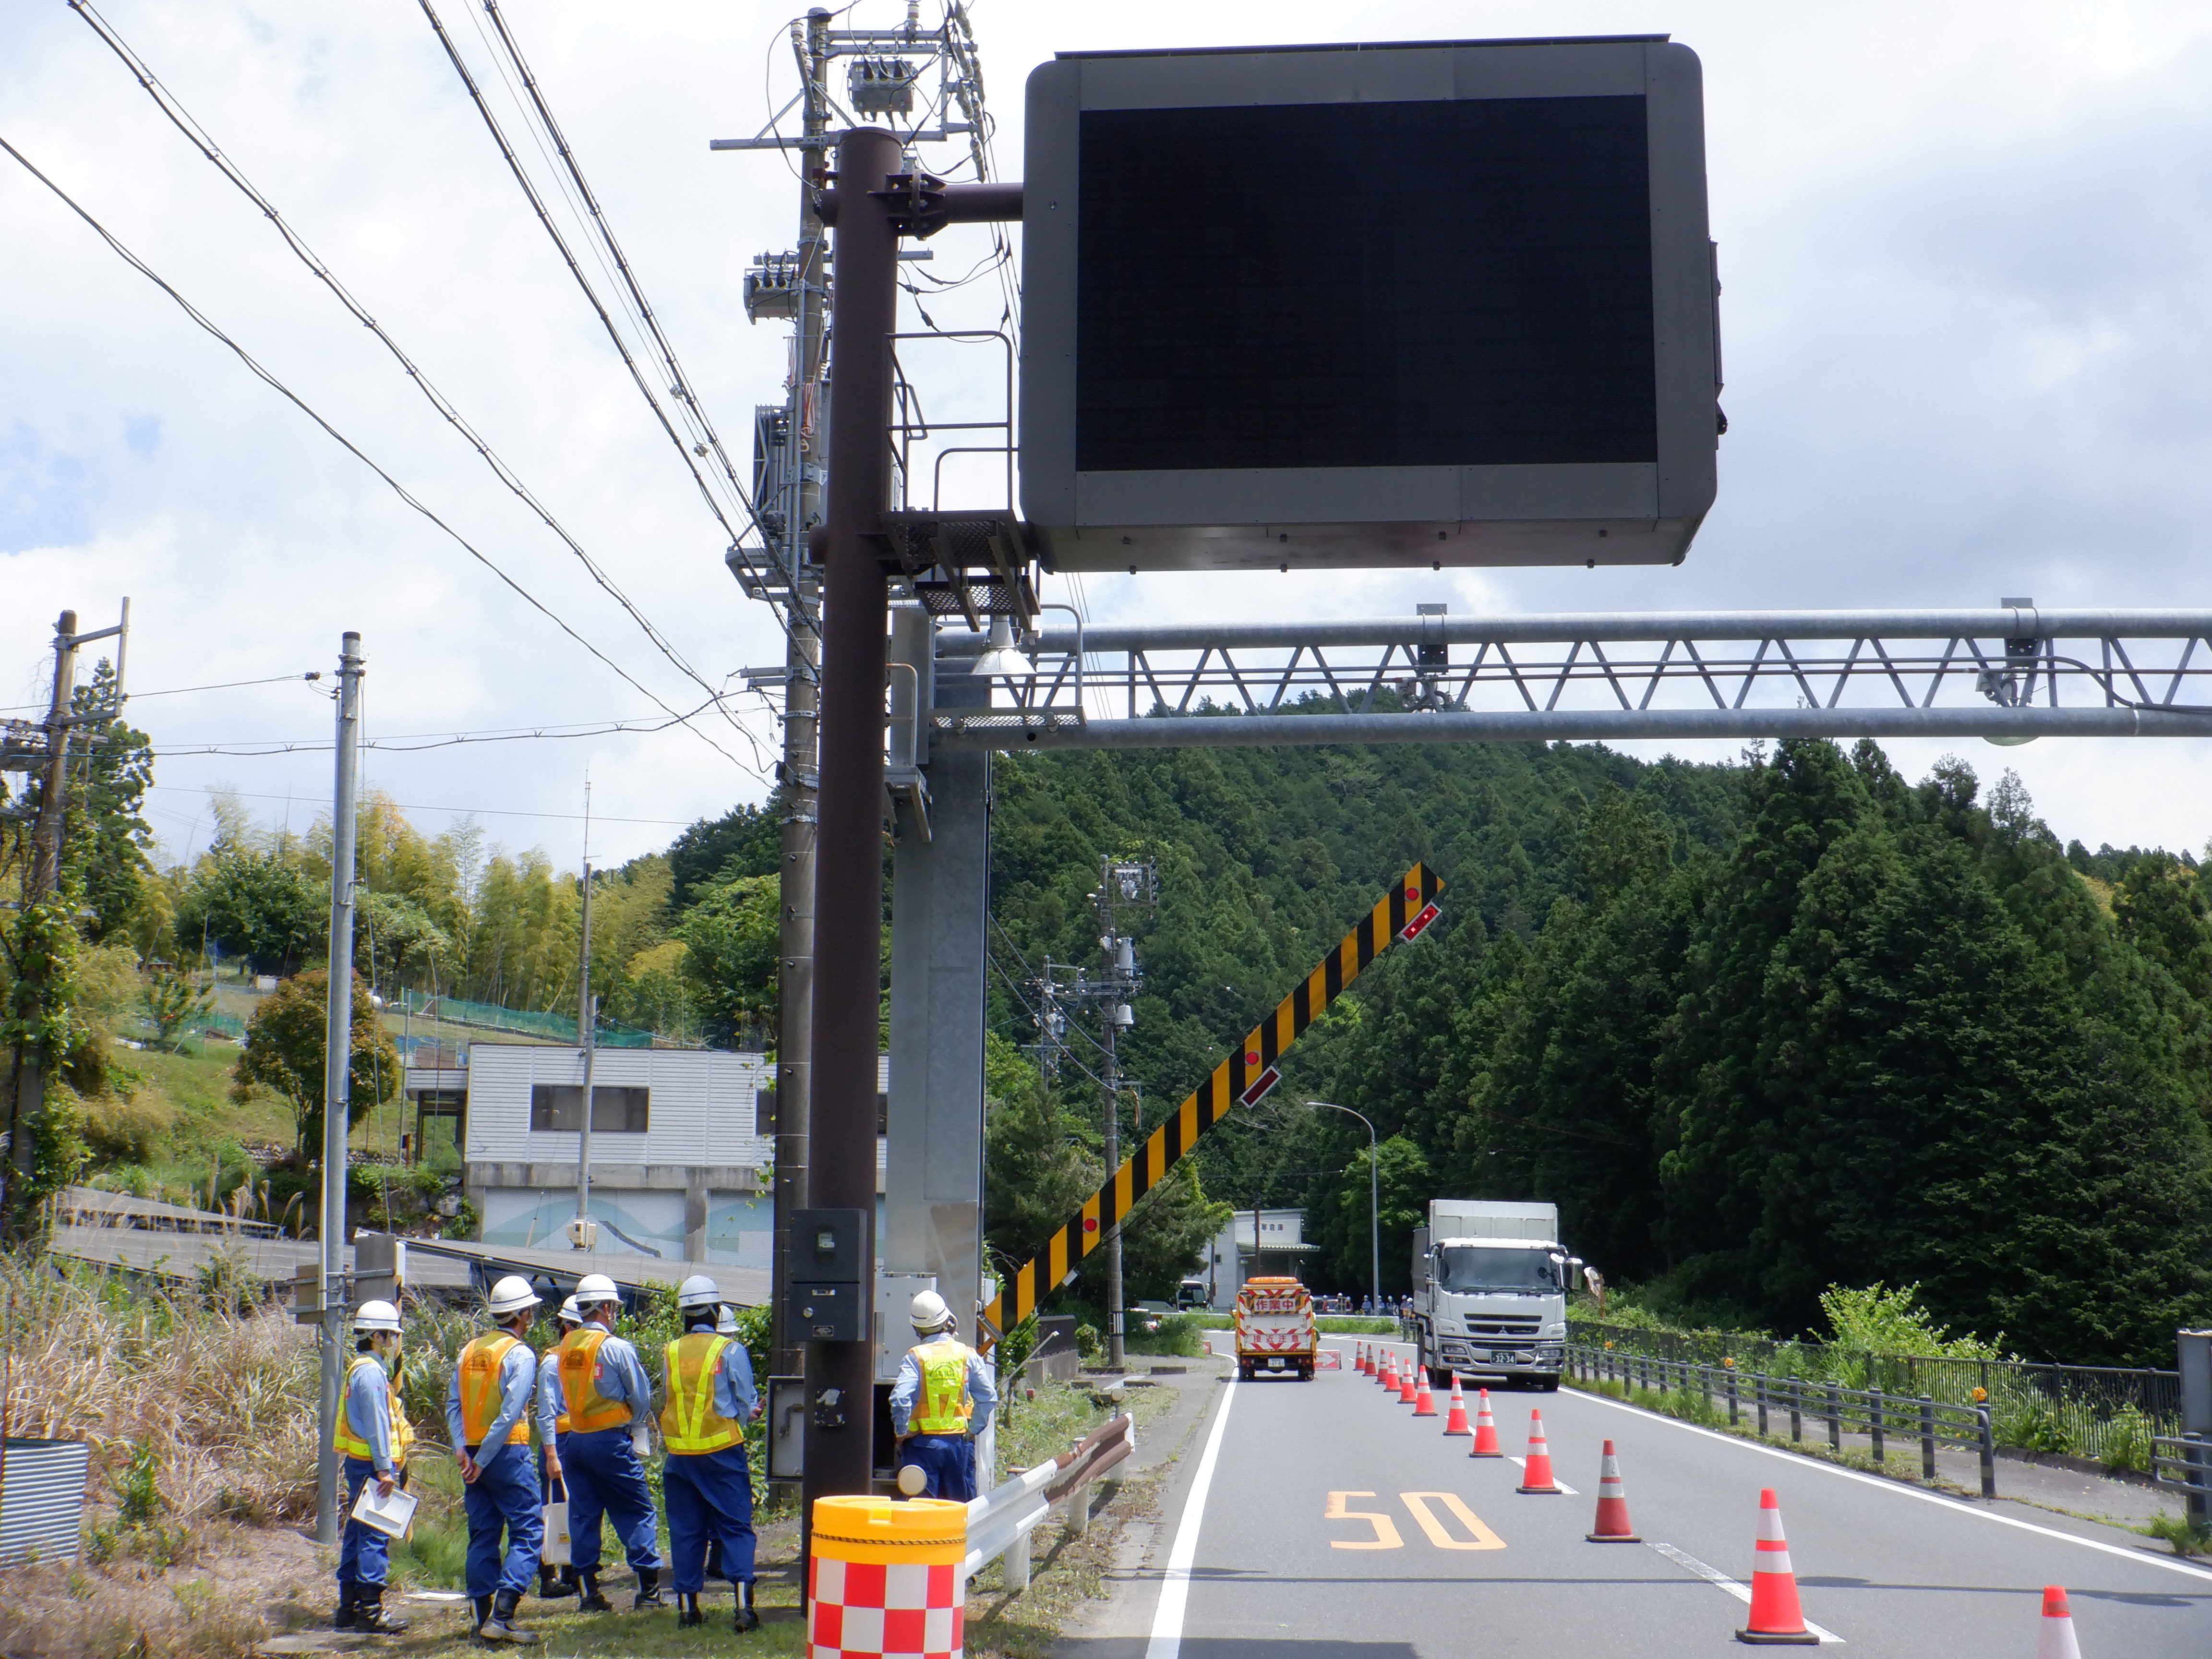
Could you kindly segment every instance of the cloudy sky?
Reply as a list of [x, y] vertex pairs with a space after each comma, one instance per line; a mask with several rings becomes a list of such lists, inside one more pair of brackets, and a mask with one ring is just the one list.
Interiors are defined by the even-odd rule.
[[[1369, 39], [1380, 16], [1394, 38], [1670, 32], [1705, 60], [1713, 228], [1722, 249], [1729, 418], [1719, 505], [1680, 569], [1290, 577], [1091, 578], [1093, 617], [1346, 615], [1445, 599], [1455, 611], [1983, 605], [2019, 593], [2047, 605], [2212, 605], [2212, 10], [2185, 3], [1600, 4], [1065, 3], [982, 0], [975, 8], [1006, 173], [1019, 173], [1022, 77], [1054, 50]], [[329, 793], [328, 754], [191, 755], [191, 748], [327, 738], [330, 704], [304, 683], [181, 690], [330, 668], [343, 629], [366, 636], [368, 730], [379, 740], [656, 717], [656, 703], [572, 641], [209, 337], [12, 160], [0, 158], [0, 705], [40, 698], [52, 616], [68, 605], [96, 627], [131, 596], [133, 717], [164, 749], [154, 821], [176, 854], [205, 843], [207, 785], [233, 785], [267, 817], [303, 826]], [[416, 4], [323, 8], [106, 0], [107, 20], [704, 679], [781, 659], [781, 636], [722, 568], [723, 537], [517, 189]], [[0, 135], [507, 575], [671, 708], [704, 697], [511, 495], [61, 0], [0, 0]], [[708, 153], [708, 138], [754, 133], [794, 87], [781, 3], [604, 5], [512, 0], [503, 8], [701, 397], [734, 453], [748, 450], [750, 406], [781, 396], [785, 331], [746, 324], [738, 296], [748, 257], [789, 244], [795, 186], [777, 155]], [[368, 774], [432, 830], [472, 810], [495, 840], [576, 860], [587, 770], [599, 862], [653, 849], [690, 820], [763, 795], [772, 712], [754, 696], [706, 742], [685, 732], [377, 751]], [[2063, 837], [2200, 848], [2212, 830], [2207, 744], [2043, 742], [2005, 753], [1965, 744], [1985, 775], [2013, 764]], [[444, 21], [512, 133], [523, 134], [467, 0], [446, 0]], [[997, 324], [998, 291], [981, 283], [931, 310], [939, 324]], [[987, 246], [972, 228], [937, 238], [933, 270], [962, 271]], [[899, 0], [860, 0], [858, 21], [895, 23]], [[1940, 745], [1894, 750], [1916, 775]], [[979, 393], [947, 372], [946, 406]]]

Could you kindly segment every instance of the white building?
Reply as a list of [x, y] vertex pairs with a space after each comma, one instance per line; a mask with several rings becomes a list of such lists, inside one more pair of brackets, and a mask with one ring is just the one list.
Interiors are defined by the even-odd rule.
[[[652, 1255], [769, 1269], [773, 1232], [774, 1093], [771, 1066], [762, 1054], [698, 1050], [599, 1048], [594, 1054], [590, 1213], [617, 1242]], [[464, 1142], [465, 1189], [478, 1210], [483, 1243], [525, 1247], [556, 1239], [574, 1213], [583, 1057], [580, 1048], [477, 1042], [468, 1055]], [[878, 1194], [883, 1188], [883, 1141], [878, 1145]], [[878, 1091], [888, 1089], [887, 1061], [881, 1061]]]
[[1257, 1277], [1303, 1277], [1303, 1258], [1318, 1253], [1319, 1247], [1303, 1242], [1304, 1209], [1237, 1210], [1209, 1246], [1207, 1261], [1201, 1273], [1208, 1280], [1210, 1307], [1219, 1312], [1233, 1309], [1237, 1293], [1248, 1279]]

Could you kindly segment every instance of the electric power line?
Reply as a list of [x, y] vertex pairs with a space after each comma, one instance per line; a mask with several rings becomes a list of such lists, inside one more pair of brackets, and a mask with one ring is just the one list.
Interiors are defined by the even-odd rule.
[[[205, 331], [227, 348], [259, 379], [289, 402], [375, 474], [407, 505], [434, 524], [516, 594], [678, 722], [689, 720], [581, 635], [353, 443], [118, 239], [107, 228], [4, 137], [0, 137], [0, 147], [97, 234], [120, 258], [156, 286]], [[765, 781], [758, 767], [747, 765], [704, 732], [691, 727], [695, 734], [738, 768]]]

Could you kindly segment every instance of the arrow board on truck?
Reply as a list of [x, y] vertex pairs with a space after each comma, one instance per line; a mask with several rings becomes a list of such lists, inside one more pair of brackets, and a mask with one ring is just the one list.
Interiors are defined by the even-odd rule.
[[1030, 1316], [1042, 1300], [1199, 1139], [1237, 1104], [1255, 1105], [1280, 1079], [1274, 1062], [1383, 950], [1399, 939], [1414, 939], [1435, 920], [1443, 880], [1418, 862], [1242, 1042], [1055, 1234], [1001, 1288], [983, 1313], [989, 1328], [998, 1333]]

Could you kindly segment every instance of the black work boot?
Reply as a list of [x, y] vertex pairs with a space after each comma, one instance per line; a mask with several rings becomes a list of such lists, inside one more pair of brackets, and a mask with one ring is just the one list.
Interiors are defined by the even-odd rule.
[[536, 1594], [541, 1599], [556, 1599], [568, 1593], [563, 1587], [559, 1569], [550, 1564], [541, 1563], [539, 1570], [539, 1582]]
[[479, 1638], [489, 1643], [503, 1643], [517, 1644], [535, 1644], [541, 1639], [538, 1634], [515, 1623], [514, 1619], [520, 1595], [516, 1591], [502, 1589], [497, 1592], [491, 1615], [478, 1631]]
[[358, 1586], [354, 1583], [341, 1583], [338, 1588], [338, 1604], [333, 1620], [333, 1628], [341, 1632], [356, 1628]]
[[751, 1579], [738, 1582], [736, 1586], [737, 1603], [735, 1611], [734, 1629], [740, 1635], [760, 1628], [761, 1620], [753, 1605], [754, 1583]]
[[404, 1618], [388, 1617], [382, 1612], [381, 1601], [386, 1586], [380, 1584], [363, 1584], [357, 1589], [355, 1629], [363, 1632], [381, 1635], [398, 1634], [408, 1628], [409, 1621]]
[[471, 1596], [471, 1605], [474, 1616], [473, 1626], [477, 1634], [481, 1635], [483, 1626], [490, 1617], [494, 1605], [494, 1597], [489, 1595]]
[[665, 1603], [659, 1591], [659, 1569], [647, 1567], [636, 1569], [637, 1586], [633, 1606], [635, 1610], [664, 1607]]
[[691, 1628], [703, 1626], [704, 1618], [699, 1604], [700, 1599], [696, 1594], [679, 1594], [680, 1610], [678, 1623], [679, 1628]]
[[599, 1592], [598, 1583], [599, 1576], [597, 1571], [585, 1571], [580, 1573], [580, 1611], [598, 1612], [613, 1611], [612, 1604]]

